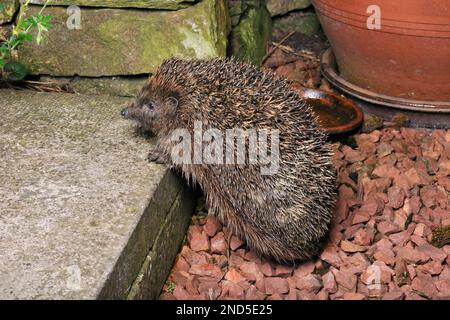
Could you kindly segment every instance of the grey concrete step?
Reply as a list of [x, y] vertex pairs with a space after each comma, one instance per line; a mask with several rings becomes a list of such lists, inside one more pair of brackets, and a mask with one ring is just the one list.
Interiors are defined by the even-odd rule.
[[130, 101], [119, 97], [40, 93], [26, 91], [0, 90], [0, 299], [39, 299], [154, 298], [158, 295], [183, 238], [193, 209], [193, 197], [177, 176], [162, 166], [149, 163], [145, 157], [152, 146], [150, 142], [136, 133], [133, 124], [120, 118], [118, 111]]

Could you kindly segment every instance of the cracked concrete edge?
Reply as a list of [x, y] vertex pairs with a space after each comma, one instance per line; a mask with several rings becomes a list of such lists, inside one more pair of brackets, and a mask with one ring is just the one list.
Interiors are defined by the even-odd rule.
[[[157, 188], [138, 224], [131, 234], [128, 242], [114, 266], [105, 283], [97, 295], [97, 299], [125, 299], [139, 272], [148, 252], [152, 248], [160, 233], [160, 231], [167, 222], [167, 216], [183, 186], [183, 181], [173, 172], [168, 169]], [[162, 226], [155, 229], [155, 225]]]
[[161, 229], [152, 249], [147, 256], [137, 277], [126, 299], [132, 300], [157, 299], [168, 276], [180, 247], [185, 237], [186, 231], [190, 223], [191, 217], [195, 207], [195, 198], [192, 191], [186, 187], [181, 190], [176, 199]]

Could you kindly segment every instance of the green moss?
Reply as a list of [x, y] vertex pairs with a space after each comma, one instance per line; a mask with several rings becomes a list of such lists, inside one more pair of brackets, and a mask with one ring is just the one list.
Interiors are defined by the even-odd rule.
[[307, 14], [293, 14], [282, 18], [274, 19], [274, 28], [282, 29], [288, 31], [293, 31], [302, 33], [308, 35], [314, 35], [319, 31], [320, 27], [320, 23], [315, 13], [309, 13]]
[[261, 65], [262, 60], [266, 53], [266, 47], [271, 35], [271, 20], [269, 14], [265, 7], [249, 7], [240, 20], [239, 24], [232, 30], [231, 37], [231, 53], [240, 60], [252, 63], [256, 65]]
[[[50, 5], [60, 5], [69, 6], [75, 3], [80, 6], [93, 7], [120, 8], [124, 7], [129, 8], [139, 8], [156, 9], [160, 9], [175, 10], [188, 7], [197, 0], [79, 0], [75, 1], [71, 0], [52, 0]], [[43, 4], [46, 0], [32, 0], [31, 2], [35, 4]]]
[[165, 284], [166, 284], [167, 288], [167, 292], [168, 292], [172, 294], [175, 289], [175, 283], [171, 281], [167, 280]]
[[[30, 43], [19, 49], [20, 60], [30, 69], [31, 74], [45, 74], [53, 76], [71, 76], [76, 75], [90, 77], [145, 74], [153, 72], [162, 61], [172, 56], [178, 56], [194, 58], [207, 58], [222, 57], [226, 56], [227, 38], [230, 28], [229, 16], [223, 0], [203, 0], [198, 3], [185, 9], [174, 11], [157, 11], [124, 9], [81, 9], [82, 21], [81, 30], [68, 30], [66, 23], [67, 15], [64, 8], [56, 7], [47, 8], [47, 14], [54, 16], [54, 27], [47, 35], [45, 45], [39, 46]], [[34, 12], [41, 7], [33, 7], [30, 12]]]
[[364, 123], [362, 128], [362, 132], [365, 133], [369, 133], [375, 130], [382, 128], [384, 120], [380, 117], [371, 115], [365, 115]]
[[396, 113], [392, 118], [391, 122], [392, 122], [394, 127], [398, 129], [404, 127], [408, 127], [410, 123], [410, 121], [406, 114], [402, 113]]
[[435, 246], [440, 248], [444, 246], [445, 245], [450, 244], [450, 225], [448, 226], [444, 226], [435, 228], [432, 233], [432, 239], [431, 243]]
[[311, 0], [267, 0], [267, 7], [271, 15], [272, 16], [276, 16], [285, 14], [294, 10], [297, 10], [306, 8], [311, 5]]
[[247, 7], [246, 3], [243, 1], [235, 1], [227, 0], [228, 4], [229, 12], [232, 22], [233, 26], [237, 25], [240, 19], [240, 16], [243, 14]]

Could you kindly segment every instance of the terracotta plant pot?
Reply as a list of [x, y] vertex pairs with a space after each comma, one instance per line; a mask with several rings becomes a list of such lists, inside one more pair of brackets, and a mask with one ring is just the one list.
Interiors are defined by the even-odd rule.
[[331, 44], [339, 69], [340, 74], [345, 80], [369, 91], [384, 95], [403, 99], [446, 102], [450, 101], [450, 0], [312, 0], [317, 12], [323, 28]]

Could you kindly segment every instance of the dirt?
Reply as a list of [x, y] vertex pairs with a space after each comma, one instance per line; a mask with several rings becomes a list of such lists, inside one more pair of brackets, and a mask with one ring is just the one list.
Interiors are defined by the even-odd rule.
[[283, 30], [275, 29], [273, 33], [274, 40], [269, 48], [270, 56], [264, 62], [263, 67], [271, 70], [276, 74], [293, 82], [294, 86], [317, 89], [318, 88], [327, 91], [331, 90], [328, 84], [322, 78], [320, 72], [320, 58], [322, 54], [329, 46], [325, 36], [321, 33], [310, 36], [298, 32], [290, 33]]

